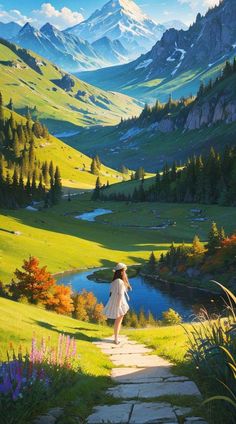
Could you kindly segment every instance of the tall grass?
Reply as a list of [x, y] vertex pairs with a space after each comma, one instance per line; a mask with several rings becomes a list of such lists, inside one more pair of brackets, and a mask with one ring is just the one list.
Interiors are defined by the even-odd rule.
[[235, 312], [236, 308], [236, 298], [233, 293], [221, 284], [214, 282], [222, 289], [226, 297], [225, 304], [225, 317], [217, 317], [217, 319], [212, 319], [208, 314], [206, 310], [203, 310], [199, 325], [192, 325], [191, 330], [187, 332], [189, 343], [188, 355], [194, 362], [204, 389], [206, 399], [204, 403], [208, 408], [211, 419], [214, 424], [232, 424], [236, 422], [236, 316]]

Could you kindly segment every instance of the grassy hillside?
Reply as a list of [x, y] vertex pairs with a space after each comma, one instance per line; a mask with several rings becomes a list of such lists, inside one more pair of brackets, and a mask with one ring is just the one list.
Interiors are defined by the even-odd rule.
[[[71, 192], [74, 189], [93, 189], [95, 185], [97, 176], [90, 173], [91, 158], [83, 154], [77, 150], [67, 145], [60, 140], [53, 136], [50, 136], [49, 140], [39, 139], [35, 139], [35, 147], [36, 157], [42, 162], [46, 160], [49, 162], [51, 160], [60, 167], [62, 177], [62, 181], [64, 188], [69, 188]], [[108, 180], [111, 183], [115, 183], [123, 179], [121, 173], [102, 165], [100, 178], [103, 184], [106, 184]], [[13, 111], [14, 120], [18, 123], [26, 121], [24, 117]], [[8, 109], [4, 107], [4, 114], [5, 118], [9, 118], [12, 112]]]
[[[145, 108], [139, 117], [124, 121], [121, 125], [101, 128], [92, 128], [87, 131], [82, 131], [77, 135], [66, 139], [67, 143], [89, 155], [93, 151], [101, 155], [107, 165], [119, 167], [123, 164], [131, 168], [143, 166], [150, 171], [154, 172], [158, 169], [162, 168], [166, 161], [170, 163], [176, 160], [181, 164], [190, 156], [194, 154], [198, 155], [207, 153], [211, 146], [220, 151], [226, 144], [231, 145], [235, 143], [236, 125], [233, 110], [236, 97], [236, 74], [232, 68], [231, 73], [214, 82], [210, 86], [203, 86], [202, 93], [195, 97], [190, 97], [182, 101], [172, 101]], [[215, 115], [219, 117], [217, 122]]]
[[211, 127], [205, 127], [199, 130], [185, 131], [179, 130], [168, 133], [162, 133], [159, 131], [148, 131], [144, 128], [132, 133], [128, 133], [129, 129], [123, 130], [116, 126], [97, 129], [91, 129], [82, 132], [78, 135], [66, 139], [67, 143], [89, 155], [95, 152], [100, 155], [105, 163], [110, 166], [119, 167], [123, 164], [134, 170], [139, 166], [144, 166], [149, 172], [154, 172], [158, 169], [162, 168], [166, 161], [172, 163], [173, 159], [182, 164], [190, 155], [207, 153], [212, 145], [216, 150], [220, 150], [227, 144], [231, 145], [235, 143], [236, 123], [226, 125], [224, 124], [217, 124]]
[[[95, 202], [85, 200], [83, 195], [70, 202], [65, 200], [59, 205], [50, 209], [37, 212], [32, 212], [24, 210], [12, 211], [2, 211], [0, 217], [1, 226], [0, 233], [0, 279], [5, 283], [9, 282], [16, 267], [21, 266], [23, 259], [27, 258], [30, 254], [39, 257], [41, 265], [48, 265], [48, 269], [53, 273], [80, 268], [103, 266], [112, 267], [117, 260], [129, 263], [127, 264], [141, 263], [149, 257], [151, 251], [155, 251], [158, 256], [167, 249], [172, 241], [182, 243], [183, 239], [187, 243], [192, 241], [195, 234], [199, 234], [201, 240], [206, 240], [211, 221], [215, 220], [219, 226], [223, 225], [227, 233], [235, 232], [236, 209], [232, 207], [204, 206], [204, 210], [208, 221], [191, 223], [191, 208], [203, 206], [174, 204], [135, 204], [129, 205], [124, 202]], [[88, 222], [75, 219], [76, 216], [86, 211], [91, 211], [97, 208], [105, 208], [113, 211], [113, 213], [99, 217], [95, 222]], [[151, 228], [169, 220], [175, 221], [176, 225], [159, 230], [155, 230]], [[18, 235], [10, 232], [19, 232]]]
[[59, 422], [66, 424], [70, 421], [70, 416], [76, 416], [85, 418], [90, 412], [94, 404], [101, 402], [104, 397], [103, 390], [107, 388], [111, 384], [108, 378], [112, 364], [109, 360], [96, 346], [91, 343], [95, 338], [104, 337], [111, 334], [111, 329], [100, 326], [78, 321], [68, 317], [45, 311], [39, 308], [14, 302], [0, 298], [0, 360], [6, 359], [6, 352], [9, 348], [9, 343], [12, 342], [16, 350], [21, 344], [23, 352], [30, 348], [31, 340], [34, 335], [40, 342], [43, 336], [46, 339], [50, 336], [52, 343], [57, 343], [59, 332], [75, 337], [81, 370], [77, 380], [69, 390], [68, 385], [66, 390], [61, 393], [55, 393], [54, 397], [44, 402], [43, 410], [38, 412], [46, 412], [51, 407], [59, 406], [61, 407], [66, 406], [65, 413], [65, 420]]
[[148, 103], [154, 102], [157, 99], [164, 102], [168, 100], [170, 93], [175, 100], [183, 96], [188, 96], [197, 92], [199, 86], [202, 81], [207, 82], [210, 78], [214, 79], [220, 73], [225, 61], [225, 57], [215, 65], [210, 68], [201, 68], [181, 73], [173, 77], [169, 75], [157, 77], [154, 79], [146, 79], [146, 69], [142, 68], [134, 72], [133, 64], [106, 68], [102, 70], [90, 71], [83, 72], [76, 74], [82, 79], [103, 89], [111, 90], [115, 90], [126, 94]]
[[0, 39], [0, 85], [2, 93], [7, 102], [12, 97], [14, 97], [14, 108], [19, 111], [24, 110], [27, 105], [30, 108], [37, 108], [37, 116], [46, 123], [50, 130], [56, 133], [67, 130], [71, 130], [78, 126], [83, 126], [99, 124], [105, 125], [118, 122], [122, 116], [131, 116], [137, 113], [140, 109], [136, 101], [122, 94], [103, 91], [83, 82], [77, 78], [70, 76], [72, 82], [72, 86], [65, 89], [60, 88], [61, 80], [65, 73], [48, 61], [35, 54], [30, 52], [30, 58], [25, 59], [22, 55], [22, 49], [16, 47], [7, 43]]

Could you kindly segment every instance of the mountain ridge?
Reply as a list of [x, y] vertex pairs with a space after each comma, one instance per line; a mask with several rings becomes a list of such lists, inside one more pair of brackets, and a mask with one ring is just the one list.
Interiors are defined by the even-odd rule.
[[206, 152], [212, 145], [220, 151], [225, 145], [235, 143], [236, 123], [236, 59], [232, 64], [226, 63], [222, 77], [199, 88], [197, 97], [184, 98], [178, 101], [169, 98], [168, 102], [162, 105], [158, 100], [154, 106], [146, 105], [140, 116], [125, 121], [116, 126], [91, 130], [86, 133], [86, 138], [82, 131], [79, 135], [66, 140], [68, 144], [75, 146], [87, 154], [94, 150], [98, 155], [102, 156], [105, 163], [118, 167], [124, 165], [132, 169], [138, 163], [150, 171], [155, 171], [156, 166], [162, 167], [166, 161], [170, 163], [176, 159], [181, 165], [189, 156]]
[[32, 52], [24, 49], [3, 39], [0, 39], [0, 53], [1, 57], [0, 66], [0, 80], [1, 90], [4, 98], [9, 100], [13, 96], [12, 91], [14, 87], [14, 108], [19, 111], [26, 107], [36, 110], [36, 114], [40, 120], [46, 124], [51, 132], [75, 131], [80, 127], [99, 124], [103, 125], [118, 122], [121, 116], [131, 115], [135, 115], [140, 109], [136, 101], [122, 94], [104, 91], [85, 83], [74, 76], [67, 73], [51, 62]]
[[126, 49], [129, 49], [131, 53], [130, 57], [137, 57], [137, 47], [141, 53], [150, 49], [155, 41], [160, 38], [165, 29], [163, 25], [155, 23], [151, 18], [144, 14], [137, 4], [131, 0], [110, 0], [100, 9], [98, 9], [86, 20], [72, 27], [65, 30], [65, 32], [73, 33], [82, 37], [91, 42], [106, 36], [112, 40], [119, 39]]
[[219, 71], [217, 67], [222, 66], [226, 59], [233, 57], [236, 50], [236, 2], [232, 0], [223, 0], [219, 5], [209, 10], [204, 17], [198, 14], [195, 22], [187, 31], [171, 29], [167, 30], [148, 53], [142, 55], [134, 61], [128, 64], [113, 67], [112, 71], [108, 68], [103, 70], [79, 74], [83, 79], [100, 87], [117, 90], [149, 102], [160, 96], [160, 100], [166, 101], [170, 93], [175, 97], [195, 93], [201, 80], [216, 75]]

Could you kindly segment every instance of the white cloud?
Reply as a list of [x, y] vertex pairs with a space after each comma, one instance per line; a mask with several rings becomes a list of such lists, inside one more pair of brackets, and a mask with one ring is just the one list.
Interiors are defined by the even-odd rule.
[[75, 25], [79, 23], [84, 20], [83, 15], [79, 12], [73, 11], [67, 7], [63, 7], [59, 10], [54, 7], [51, 3], [42, 3], [40, 10], [33, 10], [32, 14], [37, 20], [39, 25], [45, 24], [43, 23], [48, 22], [60, 29], [63, 29], [67, 27]]
[[19, 10], [15, 9], [10, 10], [6, 11], [7, 10], [0, 9], [0, 21], [6, 23], [13, 21], [19, 24], [19, 25], [23, 25], [27, 22], [29, 22], [33, 23], [34, 21], [34, 19], [21, 14], [21, 13]]
[[182, 4], [188, 4], [191, 8], [192, 10], [197, 11], [204, 11], [210, 7], [212, 7], [218, 4], [220, 0], [177, 0]]

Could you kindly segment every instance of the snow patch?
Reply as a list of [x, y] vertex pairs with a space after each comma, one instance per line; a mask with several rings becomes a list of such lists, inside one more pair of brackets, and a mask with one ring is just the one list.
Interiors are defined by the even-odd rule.
[[38, 211], [39, 210], [31, 206], [27, 206], [25, 209], [29, 211], [34, 212]]
[[173, 70], [171, 74], [173, 77], [181, 65], [186, 53], [187, 52], [183, 49], [177, 48], [177, 45], [175, 48], [175, 52], [180, 52], [181, 54], [181, 56], [178, 64], [174, 70]]
[[128, 139], [137, 135], [141, 132], [142, 132], [142, 129], [133, 127], [133, 128], [130, 129], [124, 134], [120, 137], [120, 141], [124, 141], [124, 142], [128, 140]]
[[153, 61], [153, 59], [149, 59], [145, 60], [138, 65], [136, 66], [135, 70], [141, 69], [143, 68], [147, 68]]

